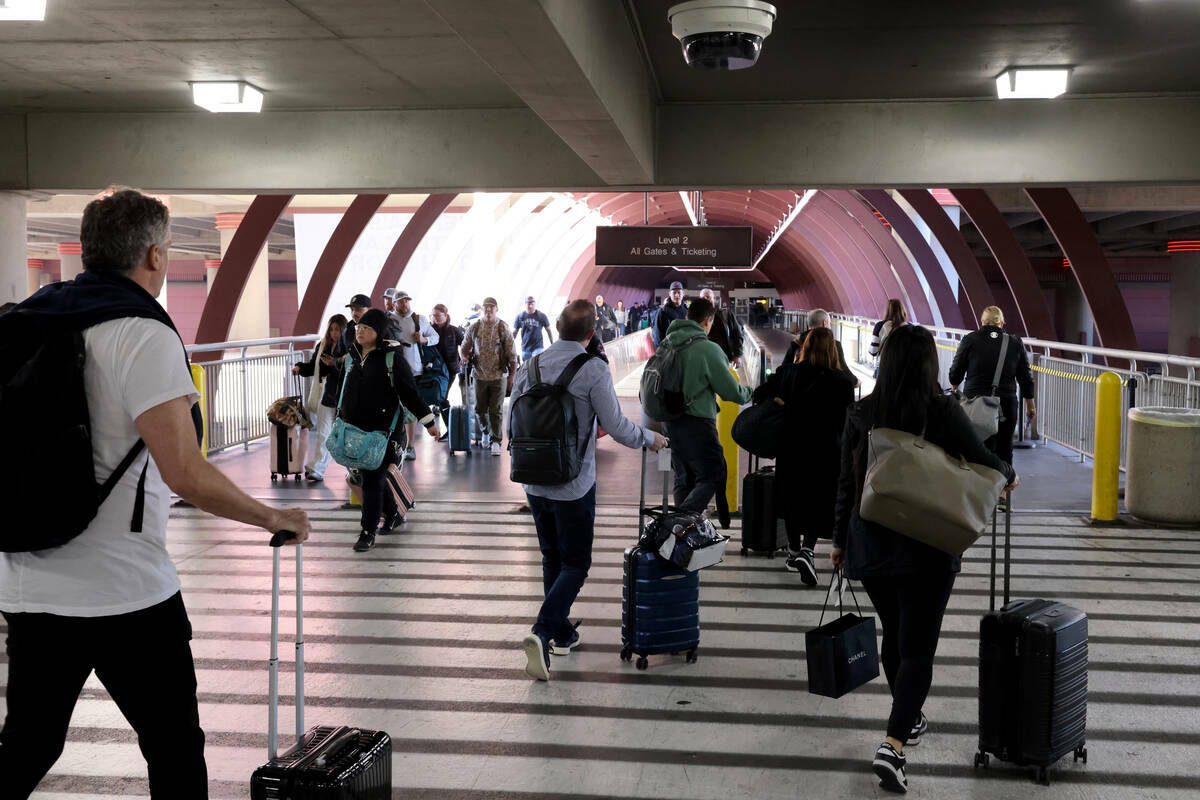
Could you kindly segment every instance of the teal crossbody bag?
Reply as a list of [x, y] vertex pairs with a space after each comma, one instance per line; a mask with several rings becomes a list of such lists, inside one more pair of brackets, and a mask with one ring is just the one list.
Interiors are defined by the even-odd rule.
[[[365, 431], [345, 421], [341, 415], [344, 393], [353, 361], [346, 355], [346, 368], [337, 408], [337, 414], [326, 442], [326, 446], [333, 460], [347, 468], [363, 470], [375, 470], [382, 466], [391, 435], [400, 418], [403, 408], [399, 403], [388, 432], [374, 431]], [[394, 369], [394, 351], [388, 351], [385, 356], [389, 377]]]

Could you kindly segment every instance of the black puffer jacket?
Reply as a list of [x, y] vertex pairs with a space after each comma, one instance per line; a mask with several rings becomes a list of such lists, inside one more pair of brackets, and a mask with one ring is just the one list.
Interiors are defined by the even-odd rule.
[[431, 326], [438, 333], [439, 341], [436, 346], [439, 350], [446, 365], [449, 374], [453, 375], [460, 371], [460, 348], [465, 337], [464, 331], [459, 327], [447, 322], [445, 326], [440, 327], [431, 322]]
[[[880, 525], [860, 518], [859, 513], [867, 466], [867, 434], [875, 425], [876, 397], [870, 395], [850, 407], [842, 440], [842, 452], [835, 518], [834, 544], [845, 549], [845, 574], [851, 578], [906, 575], [927, 572], [959, 572], [962, 560]], [[935, 397], [929, 407], [924, 438], [956, 457], [961, 456], [969, 462], [987, 466], [1003, 473], [1011, 483], [1015, 475], [1014, 468], [999, 459], [984, 446], [959, 404], [952, 397]], [[919, 434], [919, 429], [908, 432]]]
[[[991, 386], [1000, 352], [1003, 333], [1001, 328], [989, 325], [969, 334], [960, 342], [948, 374], [950, 385], [957, 385], [966, 378], [963, 391], [967, 398], [991, 394]], [[1014, 398], [1019, 383], [1023, 398], [1035, 397], [1036, 388], [1023, 342], [1019, 337], [1009, 334], [1009, 343], [996, 395]]]
[[[345, 378], [345, 391], [342, 398], [341, 415], [347, 422], [365, 431], [386, 431], [392, 428], [393, 419], [400, 403], [424, 425], [436, 419], [418, 392], [410, 369], [398, 345], [373, 349], [363, 361], [355, 347], [348, 356], [353, 360], [349, 367], [349, 374]], [[394, 352], [392, 375], [388, 374], [385, 355], [389, 351]], [[395, 426], [403, 425], [403, 410]]]
[[[318, 353], [320, 342], [314, 344], [313, 354], [308, 361], [298, 362], [299, 374], [304, 377], [312, 377], [319, 368], [319, 377], [323, 382], [320, 404], [325, 407], [336, 408], [340, 388], [339, 373], [336, 360], [333, 365], [326, 365], [318, 360]], [[333, 356], [328, 351], [322, 354]]]

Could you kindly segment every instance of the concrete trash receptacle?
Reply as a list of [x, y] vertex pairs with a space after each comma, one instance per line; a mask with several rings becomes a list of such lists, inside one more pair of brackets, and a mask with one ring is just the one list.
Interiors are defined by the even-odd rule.
[[1128, 456], [1125, 499], [1128, 512], [1147, 520], [1181, 524], [1200, 524], [1200, 411], [1182, 408], [1149, 407], [1129, 409]]

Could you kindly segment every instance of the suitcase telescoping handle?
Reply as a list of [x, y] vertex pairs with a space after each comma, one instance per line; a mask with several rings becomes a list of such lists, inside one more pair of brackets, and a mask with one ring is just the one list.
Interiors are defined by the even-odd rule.
[[[1011, 494], [1001, 501], [1005, 503], [1005, 510], [1004, 572], [1003, 581], [1003, 605], [1007, 605], [1010, 601], [1010, 567], [1011, 545], [1011, 523], [1012, 507]], [[994, 611], [996, 606], [996, 572], [997, 550], [997, 534], [999, 506], [993, 510], [990, 571], [990, 610]]]
[[[657, 460], [657, 469], [663, 473], [662, 505], [663, 515], [667, 514], [669, 509], [669, 482], [672, 472], [671, 463], [670, 444], [668, 439], [667, 446], [655, 454]], [[639, 508], [639, 513], [646, 508], [646, 493], [645, 489], [648, 447], [643, 446], [642, 451]]]
[[[269, 676], [268, 754], [270, 760], [276, 759], [278, 752], [278, 648], [281, 546], [296, 536], [292, 531], [279, 531], [273, 535], [270, 541], [273, 556], [272, 577], [271, 620]], [[299, 544], [295, 546], [296, 564], [295, 590], [296, 606], [295, 614], [296, 622], [295, 683], [296, 687], [295, 714], [296, 737], [298, 742], [304, 735], [304, 673], [302, 579], [303, 546]]]

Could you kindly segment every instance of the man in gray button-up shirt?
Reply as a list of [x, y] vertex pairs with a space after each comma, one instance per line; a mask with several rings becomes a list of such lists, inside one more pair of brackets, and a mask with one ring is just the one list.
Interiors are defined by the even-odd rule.
[[[529, 676], [548, 681], [550, 655], [567, 655], [580, 641], [578, 629], [569, 622], [569, 612], [587, 576], [591, 563], [596, 497], [596, 421], [617, 442], [629, 448], [648, 447], [656, 452], [666, 445], [666, 438], [623, 417], [607, 365], [598, 357], [584, 363], [567, 388], [574, 400], [576, 417], [580, 422], [579, 450], [583, 455], [578, 477], [561, 485], [523, 485], [536, 526], [543, 559], [544, 601], [531, 633], [523, 642]], [[595, 332], [595, 307], [586, 300], [575, 300], [564, 309], [556, 325], [561, 338], [537, 357], [542, 381], [553, 382], [574, 358], [584, 352]], [[516, 373], [511, 397], [517, 398], [530, 386], [526, 363]]]

